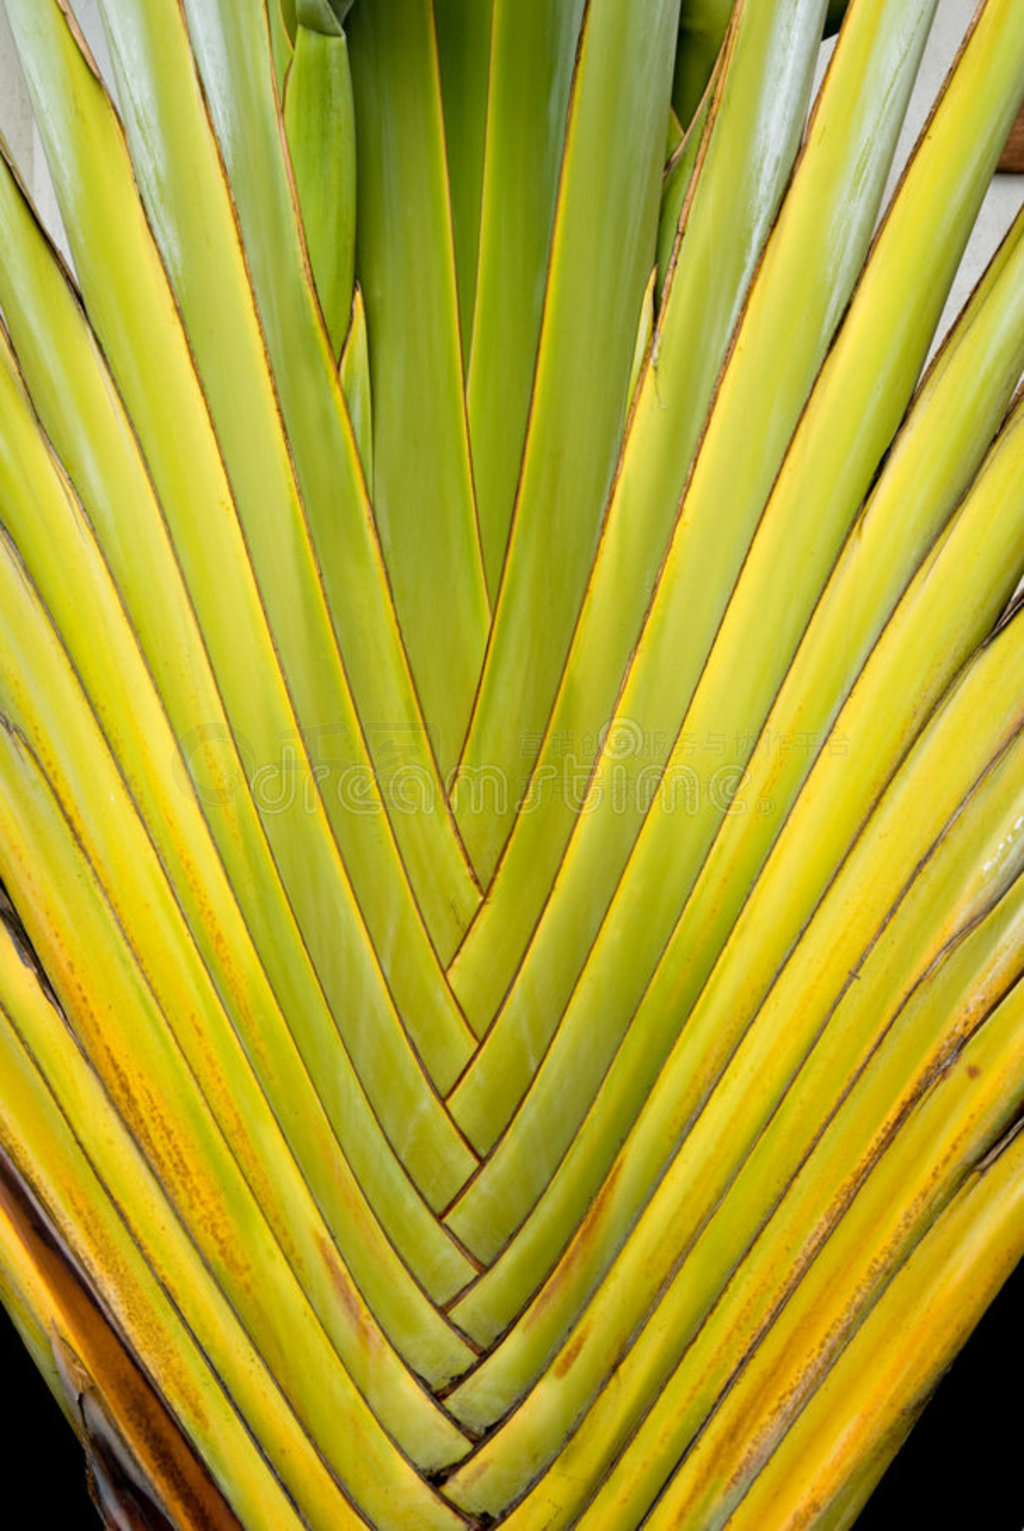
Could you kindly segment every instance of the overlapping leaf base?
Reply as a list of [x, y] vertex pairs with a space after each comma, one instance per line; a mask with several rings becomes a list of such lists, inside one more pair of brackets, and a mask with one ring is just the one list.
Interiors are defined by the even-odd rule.
[[63, 0], [6, 0], [75, 266], [66, 271], [8, 166], [0, 175], [0, 875], [10, 897], [0, 934], [0, 1293], [88, 1447], [98, 1504], [110, 1524], [267, 1528], [770, 1528], [849, 1525], [940, 1373], [1024, 1247], [1024, 620], [1012, 615], [1024, 540], [1024, 214], [1017, 220], [936, 359], [921, 375], [952, 278], [1024, 89], [1024, 2], [987, 0], [882, 222], [883, 189], [936, 0], [852, 0], [820, 95], [808, 115], [826, 0], [495, 0], [491, 7], [438, 0], [102, 0], [117, 111]]

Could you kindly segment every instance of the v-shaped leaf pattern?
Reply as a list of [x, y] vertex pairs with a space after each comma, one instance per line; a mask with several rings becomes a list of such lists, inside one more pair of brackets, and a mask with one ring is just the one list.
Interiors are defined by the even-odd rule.
[[[782, 1526], [768, 1498], [800, 1508], [794, 1457], [849, 1353], [875, 1355], [917, 1290], [936, 1306], [965, 1301], [949, 1250], [970, 1237], [982, 1295], [1013, 1250], [1014, 1114], [1024, 1096], [1024, 625], [1009, 610], [1024, 561], [1024, 213], [1017, 219], [943, 346], [920, 377], [962, 251], [1023, 94], [1023, 0], [986, 0], [887, 210], [883, 195], [936, 0], [854, 0], [809, 116], [826, 0], [505, 2], [464, 14], [446, 0], [99, 0], [114, 74], [105, 85], [66, 0], [4, 0], [47, 153], [72, 260], [63, 264], [6, 157], [0, 174], [0, 876], [11, 902], [0, 937], [0, 1288], [60, 1388], [70, 1365], [169, 1513], [196, 1516], [209, 1474], [209, 1523], [254, 1527]], [[186, 1449], [138, 1450], [114, 1378], [147, 1377]], [[866, 1473], [850, 1447], [835, 1495]], [[316, 154], [318, 119], [349, 137]]]

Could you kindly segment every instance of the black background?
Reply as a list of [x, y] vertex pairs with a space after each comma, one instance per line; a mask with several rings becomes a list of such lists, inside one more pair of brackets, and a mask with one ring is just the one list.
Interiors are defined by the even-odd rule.
[[[1024, 1263], [1005, 1286], [938, 1389], [919, 1422], [857, 1521], [856, 1531], [1024, 1531]], [[21, 1483], [30, 1493], [33, 1506], [32, 1527], [44, 1531], [96, 1531], [99, 1522], [85, 1488], [83, 1454], [52, 1397], [32, 1365], [9, 1321], [0, 1309], [0, 1475], [11, 1489]]]

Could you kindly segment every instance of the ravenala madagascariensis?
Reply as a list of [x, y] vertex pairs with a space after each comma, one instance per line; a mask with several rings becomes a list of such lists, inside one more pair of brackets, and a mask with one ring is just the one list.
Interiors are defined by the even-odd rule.
[[1024, 216], [1016, 220], [940, 350], [926, 361], [959, 259], [1024, 94], [1024, 0], [986, 0], [891, 201], [885, 185], [936, 0], [852, 0], [813, 105], [826, 0], [354, 0], [101, 0], [109, 86], [63, 0], [4, 0], [68, 242], [60, 258], [9, 161], [0, 184], [0, 1295], [86, 1447], [99, 1512], [113, 1526], [408, 1531], [849, 1526], [934, 1383], [1024, 1248], [1024, 620], [1012, 614], [1024, 557]]

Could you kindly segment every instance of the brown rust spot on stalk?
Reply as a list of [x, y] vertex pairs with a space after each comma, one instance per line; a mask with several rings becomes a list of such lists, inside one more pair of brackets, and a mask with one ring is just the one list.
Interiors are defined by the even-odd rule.
[[606, 1205], [611, 1197], [622, 1171], [622, 1161], [617, 1158], [590, 1205], [583, 1221], [573, 1236], [571, 1242], [535, 1299], [526, 1322], [540, 1318], [548, 1307], [559, 1300], [564, 1288], [572, 1284], [577, 1272], [584, 1268], [591, 1257]]
[[568, 1373], [580, 1352], [586, 1340], [586, 1333], [582, 1330], [562, 1352], [555, 1361], [552, 1370], [555, 1379], [561, 1379]]
[[317, 1242], [339, 1303], [346, 1313], [367, 1356], [380, 1350], [380, 1336], [367, 1308], [353, 1281], [331, 1241], [322, 1235], [317, 1233]]

